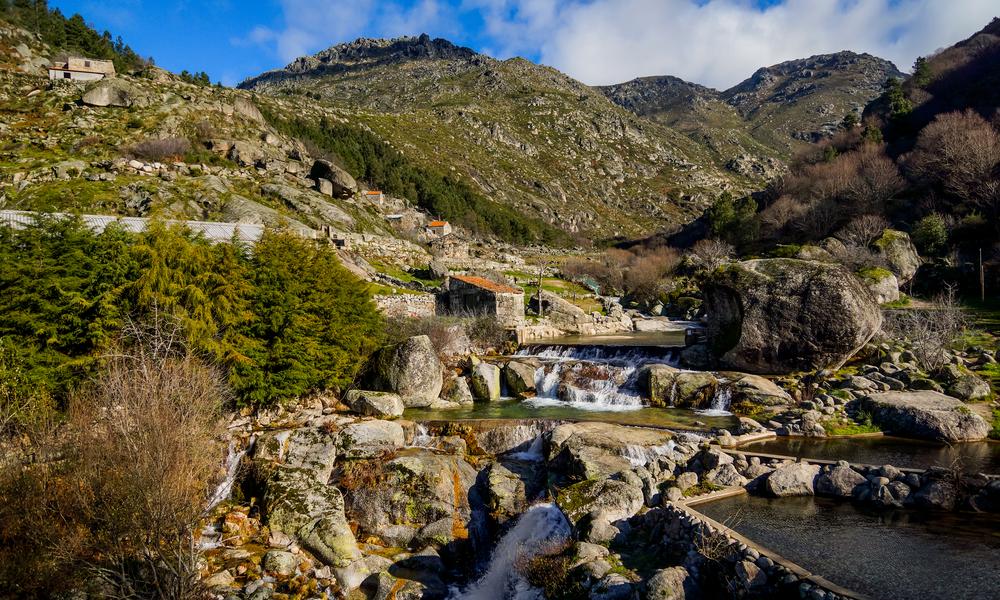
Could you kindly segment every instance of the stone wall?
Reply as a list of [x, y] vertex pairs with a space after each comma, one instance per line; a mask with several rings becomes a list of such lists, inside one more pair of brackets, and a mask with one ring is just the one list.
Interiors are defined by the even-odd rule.
[[379, 310], [385, 315], [391, 317], [425, 318], [435, 316], [437, 311], [437, 301], [434, 294], [397, 294], [395, 295], [375, 295], [373, 298]]
[[411, 242], [393, 237], [368, 234], [356, 234], [348, 233], [344, 235], [350, 245], [351, 249], [366, 260], [396, 264], [406, 264], [412, 266], [426, 266], [431, 260], [430, 254], [423, 248]]
[[683, 506], [667, 503], [662, 507], [647, 512], [636, 525], [654, 533], [664, 554], [682, 562], [686, 569], [708, 596], [713, 586], [725, 586], [726, 590], [717, 590], [732, 598], [823, 598], [827, 600], [844, 600], [856, 597], [851, 592], [808, 572], [778, 556], [771, 556], [734, 535], [729, 529]]
[[512, 293], [498, 293], [496, 296], [496, 313], [499, 320], [506, 325], [515, 325], [523, 322], [525, 317], [524, 306], [524, 297], [523, 293], [514, 294]]

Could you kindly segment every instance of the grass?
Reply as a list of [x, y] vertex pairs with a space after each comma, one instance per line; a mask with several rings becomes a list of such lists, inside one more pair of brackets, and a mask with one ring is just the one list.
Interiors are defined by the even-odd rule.
[[723, 487], [708, 481], [702, 481], [696, 485], [689, 488], [683, 492], [684, 497], [693, 497], [721, 490], [723, 489]]
[[992, 415], [991, 430], [988, 435], [989, 439], [1000, 440], [1000, 408], [994, 408], [992, 411]]
[[912, 303], [912, 299], [908, 296], [901, 292], [899, 298], [896, 300], [881, 304], [882, 308], [889, 309], [901, 309], [909, 307]]
[[821, 424], [828, 435], [833, 436], [847, 436], [873, 433], [877, 433], [881, 431], [879, 427], [873, 423], [870, 414], [862, 411], [859, 414], [856, 420], [852, 420], [844, 418], [833, 418], [822, 421]]

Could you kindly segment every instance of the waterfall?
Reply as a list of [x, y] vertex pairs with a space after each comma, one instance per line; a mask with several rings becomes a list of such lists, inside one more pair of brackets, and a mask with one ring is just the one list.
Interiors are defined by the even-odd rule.
[[625, 364], [649, 364], [656, 363], [677, 366], [677, 348], [613, 346], [569, 346], [547, 345], [532, 345], [522, 349], [515, 355], [545, 359], [584, 361], [599, 362], [613, 362]]
[[449, 600], [543, 600], [542, 591], [532, 586], [518, 571], [519, 564], [525, 559], [557, 550], [570, 539], [571, 529], [567, 520], [559, 508], [552, 504], [537, 504], [522, 514], [515, 525], [501, 538], [493, 552], [486, 573], [476, 582], [463, 591], [453, 591]]
[[241, 461], [246, 454], [253, 446], [256, 440], [256, 435], [253, 435], [244, 447], [240, 448], [237, 438], [233, 438], [229, 443], [225, 463], [226, 475], [209, 498], [208, 510], [210, 510], [225, 500], [229, 498], [236, 481]]
[[730, 409], [732, 397], [732, 391], [723, 380], [720, 384], [719, 388], [715, 393], [711, 401], [709, 408], [704, 410], [698, 411], [701, 414], [708, 416], [726, 416], [731, 414]]
[[507, 455], [510, 459], [530, 462], [540, 462], [545, 460], [544, 447], [544, 440], [542, 434], [538, 434], [533, 439], [528, 449], [521, 451], [511, 453]]
[[411, 445], [413, 447], [430, 447], [433, 442], [433, 436], [430, 435], [428, 429], [425, 425], [418, 423], [416, 425], [416, 429], [413, 441]]

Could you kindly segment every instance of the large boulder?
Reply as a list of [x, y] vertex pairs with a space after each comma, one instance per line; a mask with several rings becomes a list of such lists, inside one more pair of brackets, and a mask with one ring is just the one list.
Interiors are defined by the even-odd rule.
[[[575, 331], [581, 324], [592, 322], [591, 317], [580, 307], [554, 293], [542, 290], [540, 294], [530, 295], [528, 308], [536, 314], [542, 314], [558, 327]], [[539, 312], [539, 298], [541, 302], [541, 312]]]
[[442, 364], [429, 337], [425, 335], [410, 338], [399, 344], [380, 349], [373, 357], [368, 366], [367, 382], [374, 390], [398, 393], [407, 407], [421, 407], [428, 406], [440, 395], [443, 384]]
[[353, 177], [343, 169], [326, 160], [316, 160], [310, 171], [310, 178], [314, 180], [325, 180], [329, 182], [331, 191], [333, 196], [344, 198], [349, 198], [359, 191], [357, 183]]
[[773, 374], [824, 368], [838, 368], [866, 344], [881, 326], [882, 316], [878, 304], [858, 278], [839, 265], [814, 261], [790, 259], [760, 259], [724, 265], [714, 272], [705, 289], [709, 346], [712, 353], [723, 366], [753, 373]]
[[645, 582], [646, 591], [644, 596], [646, 600], [683, 600], [687, 597], [684, 585], [689, 576], [688, 570], [681, 566], [662, 569], [657, 571]]
[[886, 229], [881, 237], [873, 243], [873, 249], [883, 258], [889, 269], [896, 277], [900, 285], [908, 283], [916, 273], [922, 262], [920, 257], [908, 234], [896, 230]]
[[357, 526], [360, 537], [377, 536], [387, 543], [397, 541], [402, 535], [399, 529], [407, 529], [411, 532], [402, 538], [411, 538], [440, 547], [468, 535], [466, 528], [471, 517], [470, 491], [476, 483], [477, 471], [466, 461], [456, 456], [443, 454], [427, 449], [416, 449], [386, 462], [380, 458], [353, 461], [345, 465], [338, 486], [344, 490], [347, 516]]
[[117, 107], [126, 108], [143, 104], [144, 99], [135, 86], [121, 79], [114, 78], [102, 80], [88, 89], [83, 95], [81, 100], [83, 104], [96, 107]]
[[645, 367], [639, 378], [643, 393], [649, 397], [651, 405], [690, 408], [700, 408], [708, 405], [718, 389], [719, 380], [713, 373], [701, 371], [685, 371], [667, 365], [656, 364]]
[[799, 462], [782, 465], [769, 475], [766, 481], [766, 489], [772, 495], [777, 497], [798, 496], [809, 496], [814, 495], [814, 483], [820, 470], [819, 466]]
[[892, 391], [872, 394], [861, 399], [861, 408], [870, 412], [875, 422], [885, 429], [895, 434], [947, 442], [975, 441], [984, 439], [989, 434], [990, 426], [983, 418], [973, 412], [958, 399], [933, 391]]
[[824, 471], [815, 481], [815, 494], [820, 495], [847, 498], [851, 498], [855, 487], [866, 482], [866, 478], [846, 464], [839, 464]]
[[630, 517], [640, 510], [644, 504], [643, 494], [641, 490], [622, 481], [610, 479], [600, 479], [581, 482], [570, 486], [560, 491], [557, 497], [557, 503], [572, 525], [577, 525], [586, 518], [605, 521], [609, 523]]

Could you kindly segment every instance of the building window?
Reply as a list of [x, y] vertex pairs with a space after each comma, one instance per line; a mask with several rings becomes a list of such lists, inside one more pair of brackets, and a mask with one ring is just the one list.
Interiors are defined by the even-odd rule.
[[63, 74], [63, 78], [65, 79], [69, 79], [72, 77], [71, 73], [67, 72], [64, 72]]
[[91, 61], [85, 61], [84, 65], [89, 68], [90, 66], [91, 68]]

